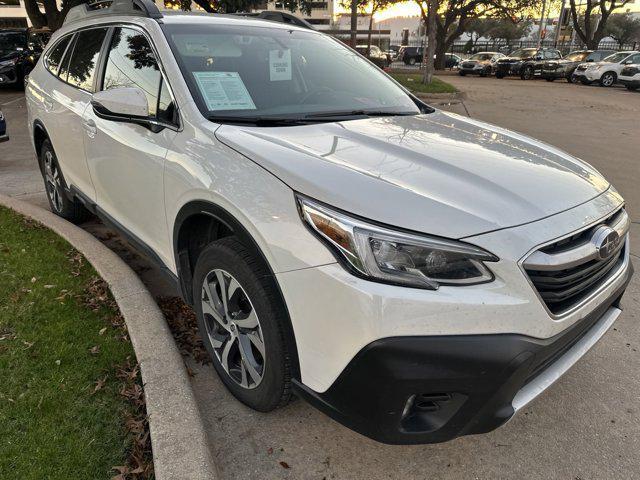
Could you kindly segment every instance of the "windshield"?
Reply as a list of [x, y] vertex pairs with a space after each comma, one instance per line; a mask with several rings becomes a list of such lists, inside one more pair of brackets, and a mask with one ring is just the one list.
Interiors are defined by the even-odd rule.
[[408, 94], [378, 68], [337, 41], [314, 32], [266, 27], [216, 25], [164, 24], [165, 33], [193, 96], [203, 114], [210, 118], [276, 117], [299, 118], [311, 115], [352, 112], [366, 113], [371, 112], [395, 114], [417, 114], [421, 112]]
[[614, 63], [618, 63], [620, 62], [629, 56], [629, 52], [619, 52], [605, 58], [603, 61], [605, 62]]
[[473, 55], [468, 59], [470, 60], [474, 60], [483, 61], [490, 60], [492, 59], [494, 55], [492, 54], [483, 53], [479, 53], [474, 55]]
[[515, 51], [511, 54], [512, 57], [525, 58], [529, 58], [534, 56], [537, 51], [536, 49], [529, 48], [527, 49], [519, 49]]
[[588, 56], [589, 56], [590, 52], [574, 52], [569, 54], [563, 59], [573, 62], [577, 62], [585, 60]]
[[23, 50], [26, 49], [27, 43], [27, 37], [26, 33], [20, 32], [0, 32], [0, 50], [5, 52], [14, 51], [21, 49]]

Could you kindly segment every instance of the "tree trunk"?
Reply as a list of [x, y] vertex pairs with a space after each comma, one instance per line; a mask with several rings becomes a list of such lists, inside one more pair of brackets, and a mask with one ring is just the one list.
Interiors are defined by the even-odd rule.
[[434, 67], [434, 55], [436, 48], [436, 17], [439, 4], [439, 0], [428, 0], [427, 25], [426, 24], [427, 32], [427, 36], [428, 40], [423, 59], [424, 69], [423, 80], [423, 84], [429, 84], [433, 81]]
[[367, 57], [370, 53], [370, 49], [372, 40], [372, 36], [373, 20], [375, 11], [372, 7], [372, 10], [369, 21], [368, 35], [367, 40], [367, 52], [366, 50]]
[[45, 15], [39, 10], [36, 0], [24, 0], [24, 6], [31, 23], [34, 27], [38, 28], [43, 27], [47, 25], [47, 19]]
[[351, 22], [350, 43], [352, 48], [355, 48], [357, 44], [357, 31], [358, 9], [358, 4], [357, 0], [351, 0]]
[[[209, 13], [216, 13], [216, 10], [208, 0], [193, 0], [194, 2], [204, 10]], [[228, 13], [230, 12], [226, 12], [224, 13]]]
[[437, 70], [441, 70], [445, 69], [446, 65], [446, 56], [445, 54], [447, 50], [448, 46], [446, 41], [441, 41], [441, 39], [438, 39], [435, 50], [435, 67]]

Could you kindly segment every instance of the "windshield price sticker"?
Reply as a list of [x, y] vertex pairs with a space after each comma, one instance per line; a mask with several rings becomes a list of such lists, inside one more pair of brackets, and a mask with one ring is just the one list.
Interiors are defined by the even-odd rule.
[[218, 110], [255, 110], [256, 107], [245, 85], [237, 72], [193, 72], [196, 81], [209, 110], [213, 111]]
[[288, 50], [270, 50], [269, 55], [270, 77], [270, 81], [284, 81], [292, 79], [291, 58], [291, 50], [287, 49]]

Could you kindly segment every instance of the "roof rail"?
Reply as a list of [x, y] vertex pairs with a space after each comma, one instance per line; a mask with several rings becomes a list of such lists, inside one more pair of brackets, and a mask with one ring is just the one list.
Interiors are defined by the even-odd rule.
[[300, 27], [312, 30], [316, 28], [308, 22], [288, 12], [272, 11], [265, 10], [259, 13], [255, 12], [237, 12], [228, 15], [247, 17], [294, 25]]
[[63, 24], [67, 24], [87, 18], [111, 15], [131, 15], [142, 16], [155, 19], [161, 19], [163, 16], [155, 3], [151, 0], [102, 0], [88, 4], [82, 4], [74, 7], [69, 10], [64, 20]]

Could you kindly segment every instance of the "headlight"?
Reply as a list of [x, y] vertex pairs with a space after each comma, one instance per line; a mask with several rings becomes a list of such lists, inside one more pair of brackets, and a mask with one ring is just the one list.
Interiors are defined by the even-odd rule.
[[340, 212], [302, 196], [296, 196], [301, 216], [315, 234], [321, 238], [337, 255], [342, 264], [355, 274], [376, 281], [427, 289], [436, 289], [441, 285], [472, 285], [491, 281], [495, 278], [484, 262], [498, 262], [498, 258], [483, 249], [461, 242], [402, 232], [375, 225]]

